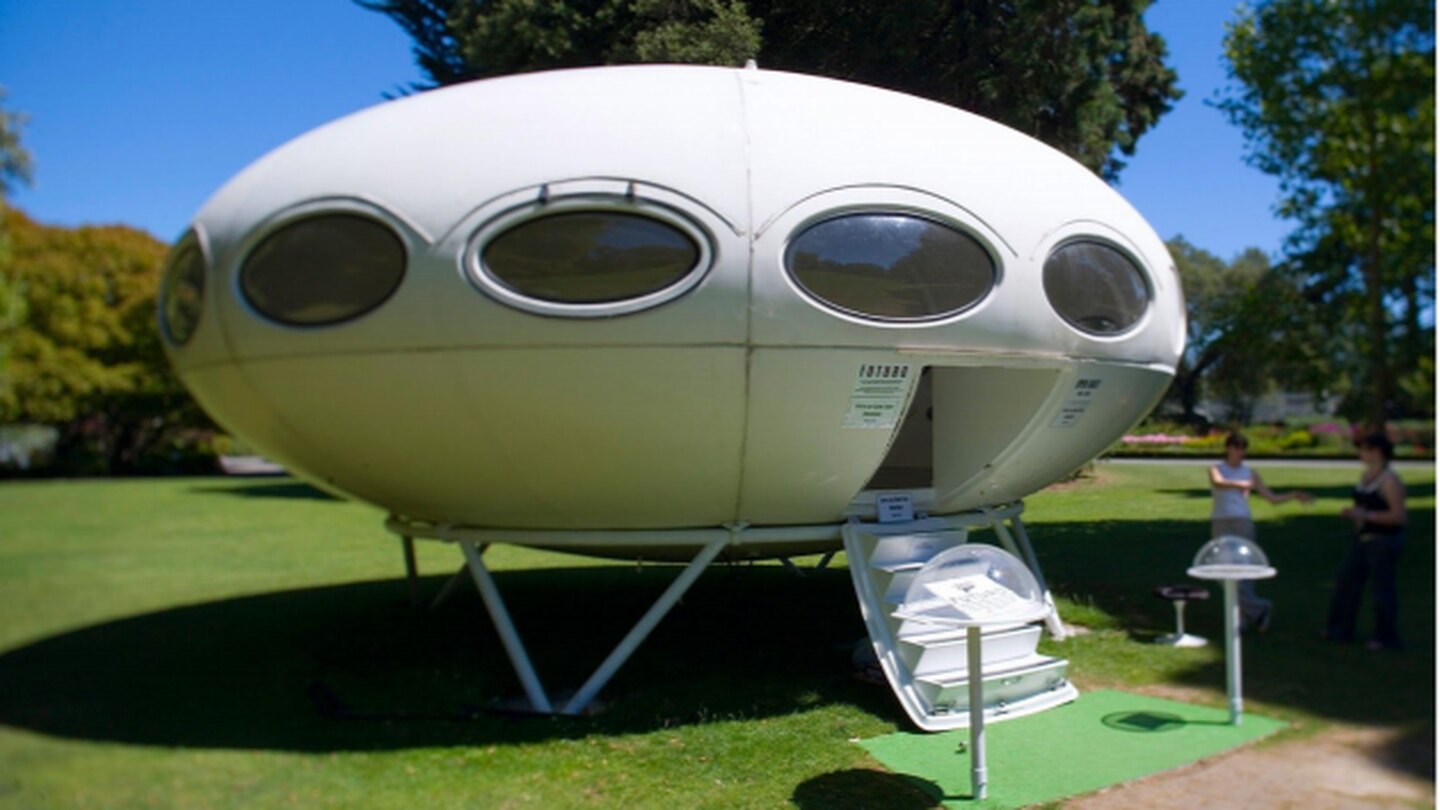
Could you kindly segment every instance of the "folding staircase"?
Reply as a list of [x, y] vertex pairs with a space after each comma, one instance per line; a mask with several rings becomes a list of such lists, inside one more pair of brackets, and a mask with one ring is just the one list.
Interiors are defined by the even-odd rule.
[[[859, 605], [878, 661], [901, 705], [917, 726], [930, 732], [968, 727], [969, 710], [966, 632], [894, 617], [916, 573], [937, 553], [967, 542], [967, 530], [941, 518], [892, 524], [848, 523], [841, 532]], [[1038, 624], [999, 626], [985, 631], [981, 644], [986, 723], [1036, 713], [1073, 700], [1079, 693], [1066, 677], [1068, 661], [1036, 653], [1042, 627]], [[999, 538], [1018, 557], [1021, 551], [995, 515], [991, 518]], [[1034, 559], [1022, 535], [1023, 557], [1035, 569]], [[1063, 632], [1055, 620], [1051, 632]]]

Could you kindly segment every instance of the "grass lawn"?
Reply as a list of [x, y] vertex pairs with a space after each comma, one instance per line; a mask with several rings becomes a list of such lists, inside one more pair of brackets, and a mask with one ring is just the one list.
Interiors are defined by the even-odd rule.
[[[852, 679], [847, 646], [864, 633], [844, 566], [798, 578], [777, 565], [713, 566], [606, 689], [609, 711], [589, 719], [507, 718], [476, 709], [521, 692], [472, 586], [434, 612], [410, 608], [399, 546], [372, 508], [331, 500], [290, 479], [193, 479], [0, 483], [0, 808], [105, 807], [759, 807], [928, 806], [928, 801], [851, 742], [909, 726], [888, 691]], [[1031, 536], [1067, 622], [1087, 624], [1093, 632], [1047, 648], [1068, 658], [1079, 687], [1163, 691], [1219, 707], [1225, 698], [1222, 651], [1162, 649], [1147, 643], [1173, 626], [1171, 606], [1150, 595], [1154, 585], [1185, 581], [1184, 569], [1208, 534], [1208, 491], [1202, 466], [1112, 464], [1087, 481], [1043, 492], [1027, 502]], [[1313, 507], [1256, 505], [1261, 542], [1281, 576], [1260, 586], [1277, 604], [1273, 630], [1245, 643], [1246, 708], [1287, 719], [1301, 735], [1339, 721], [1395, 726], [1419, 737], [1435, 732], [1434, 470], [1406, 470], [1412, 516], [1400, 583], [1405, 654], [1377, 654], [1316, 641], [1347, 530], [1336, 516], [1359, 469], [1263, 467], [1272, 488], [1306, 487], [1320, 498]], [[496, 546], [487, 557], [548, 688], [576, 687], [677, 571]], [[425, 591], [435, 593], [461, 562], [455, 547], [421, 543]], [[1191, 608], [1191, 632], [1220, 638], [1218, 598]], [[316, 694], [335, 696], [355, 712], [347, 720], [324, 716], [314, 708]]]

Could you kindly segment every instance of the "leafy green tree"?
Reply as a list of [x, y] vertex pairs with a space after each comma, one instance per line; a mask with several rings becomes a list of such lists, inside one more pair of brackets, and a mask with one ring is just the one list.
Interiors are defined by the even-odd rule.
[[33, 158], [21, 143], [21, 132], [27, 118], [24, 114], [5, 110], [3, 105], [8, 92], [0, 85], [0, 205], [17, 184], [27, 185], [31, 182], [33, 175]]
[[123, 226], [63, 228], [40, 225], [12, 208], [0, 225], [11, 251], [4, 275], [21, 292], [26, 318], [8, 332], [9, 372], [0, 391], [0, 421], [48, 424], [62, 428], [60, 452], [70, 471], [94, 474], [147, 470], [160, 444], [173, 441], [175, 431], [209, 424], [169, 370], [155, 323], [155, 292], [167, 247], [144, 232]]
[[361, 5], [391, 17], [410, 34], [419, 66], [436, 86], [528, 70], [633, 62], [680, 62], [738, 65], [755, 56], [767, 67], [808, 72], [890, 88], [969, 109], [1027, 133], [1066, 152], [1106, 178], [1114, 178], [1124, 164], [1117, 154], [1132, 155], [1137, 141], [1180, 96], [1173, 71], [1164, 64], [1164, 40], [1145, 29], [1143, 14], [1150, 0], [978, 0], [966, 3], [914, 0], [900, 5], [842, 0], [415, 0], [357, 0]]
[[[21, 133], [25, 120], [25, 115], [5, 110], [3, 106], [7, 91], [0, 85], [0, 225], [3, 226], [6, 210], [5, 199], [16, 185], [28, 185], [33, 179], [33, 162], [30, 154], [21, 143]], [[11, 278], [8, 269], [11, 252], [9, 243], [0, 227], [0, 391], [7, 386], [10, 346], [14, 333], [25, 320], [25, 306], [21, 291]]]
[[[1355, 346], [1339, 355], [1350, 389], [1362, 397], [1367, 420], [1378, 426], [1397, 409], [1396, 370], [1416, 368], [1433, 343], [1433, 330], [1422, 326], [1422, 314], [1434, 307], [1435, 117], [1435, 9], [1433, 0], [1263, 0], [1241, 10], [1227, 32], [1226, 53], [1234, 83], [1216, 105], [1247, 134], [1250, 163], [1281, 180], [1282, 196], [1277, 211], [1298, 224], [1288, 243], [1290, 270], [1305, 285], [1306, 296], [1337, 332], [1348, 332]], [[1342, 325], [1364, 324], [1352, 332]]]
[[1166, 43], [1146, 28], [1142, 16], [1150, 0], [983, 0], [961, 3], [938, 0], [916, 0], [902, 4], [808, 0], [751, 0], [751, 9], [765, 21], [764, 63], [770, 67], [803, 71], [890, 88], [967, 109], [1020, 130], [1061, 150], [1109, 180], [1125, 165], [1115, 152], [1133, 156], [1136, 143], [1180, 97], [1175, 72], [1165, 65]]
[[1312, 392], [1319, 398], [1336, 392], [1331, 372], [1337, 340], [1321, 327], [1294, 276], [1283, 267], [1273, 267], [1264, 253], [1255, 247], [1247, 249], [1228, 262], [1178, 236], [1166, 243], [1184, 287], [1187, 313], [1187, 344], [1167, 398], [1168, 407], [1178, 411], [1185, 422], [1200, 425], [1206, 421], [1195, 410], [1201, 399], [1217, 399], [1227, 404], [1231, 412], [1245, 414], [1258, 396], [1279, 388]]
[[[1229, 263], [1178, 236], [1167, 242], [1167, 247], [1176, 264], [1185, 293], [1187, 320], [1186, 348], [1178, 365], [1168, 398], [1178, 407], [1185, 422], [1196, 425], [1204, 420], [1195, 411], [1202, 398], [1216, 393], [1214, 380], [1219, 370], [1238, 367], [1231, 354], [1249, 354], [1246, 343], [1254, 337], [1241, 334], [1254, 320], [1247, 317], [1253, 291], [1269, 268], [1269, 262], [1260, 250], [1251, 248]], [[1260, 374], [1248, 378], [1254, 385], [1245, 385], [1246, 379], [1231, 377], [1226, 397], [1233, 401], [1248, 393], [1262, 393], [1265, 383]]]
[[483, 3], [460, 0], [356, 0], [361, 6], [386, 14], [403, 27], [413, 40], [418, 64], [435, 85], [418, 85], [416, 89], [520, 72], [604, 64], [655, 62], [738, 65], [757, 55], [760, 44], [760, 22], [748, 14], [741, 0], [492, 0]]

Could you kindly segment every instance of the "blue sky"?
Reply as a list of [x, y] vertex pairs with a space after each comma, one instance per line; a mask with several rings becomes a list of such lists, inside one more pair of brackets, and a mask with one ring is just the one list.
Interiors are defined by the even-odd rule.
[[[37, 161], [35, 186], [18, 191], [10, 201], [44, 223], [126, 223], [168, 240], [178, 235], [205, 199], [232, 175], [269, 150], [322, 123], [382, 101], [384, 94], [420, 79], [406, 35], [388, 19], [343, 0], [246, 0], [237, 3], [184, 0], [0, 0], [0, 84], [8, 88], [7, 108], [31, 116], [22, 138]], [[1117, 187], [1166, 239], [1177, 234], [1227, 259], [1250, 245], [1276, 255], [1289, 228], [1270, 213], [1278, 191], [1274, 180], [1243, 164], [1243, 136], [1205, 103], [1225, 82], [1221, 43], [1233, 0], [1160, 0], [1147, 15], [1150, 26], [1166, 38], [1186, 96], [1140, 143]]]

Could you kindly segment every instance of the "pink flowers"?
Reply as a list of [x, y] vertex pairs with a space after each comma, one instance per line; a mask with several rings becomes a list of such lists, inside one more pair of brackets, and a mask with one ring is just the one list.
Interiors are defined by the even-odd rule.
[[1126, 435], [1122, 437], [1122, 443], [1137, 445], [1175, 445], [1184, 444], [1189, 437], [1159, 433], [1138, 435]]

